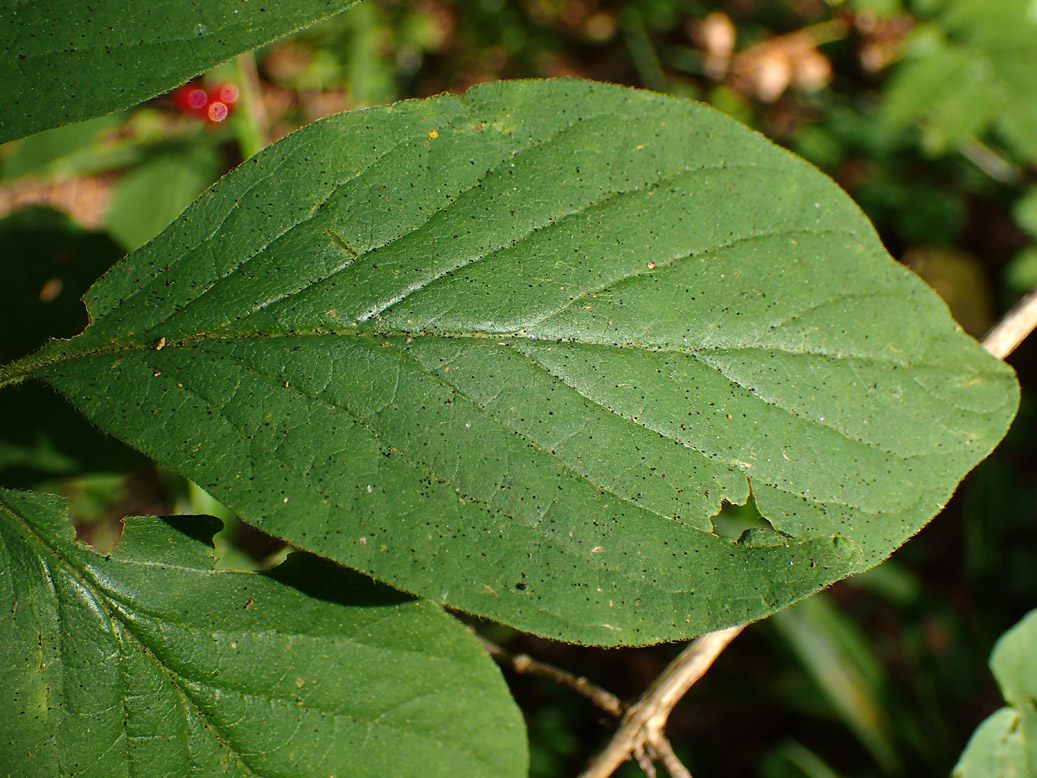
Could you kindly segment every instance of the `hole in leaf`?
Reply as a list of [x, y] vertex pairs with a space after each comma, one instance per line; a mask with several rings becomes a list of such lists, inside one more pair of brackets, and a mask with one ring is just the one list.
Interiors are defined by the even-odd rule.
[[773, 527], [767, 519], [762, 516], [756, 505], [754, 498], [751, 494], [745, 504], [741, 505], [733, 504], [723, 500], [720, 512], [711, 518], [714, 534], [737, 542], [746, 531], [759, 529], [774, 531]]

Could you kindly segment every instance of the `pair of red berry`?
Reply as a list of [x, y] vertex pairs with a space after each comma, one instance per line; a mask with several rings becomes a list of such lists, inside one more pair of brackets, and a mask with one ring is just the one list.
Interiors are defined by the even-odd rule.
[[183, 113], [193, 115], [209, 123], [218, 123], [224, 121], [229, 115], [239, 97], [238, 87], [232, 83], [222, 83], [206, 89], [196, 82], [188, 82], [174, 91], [172, 97], [174, 105]]

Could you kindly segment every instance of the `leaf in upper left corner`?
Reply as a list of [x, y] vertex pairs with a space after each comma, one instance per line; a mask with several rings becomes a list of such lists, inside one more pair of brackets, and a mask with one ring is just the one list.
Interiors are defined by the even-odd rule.
[[522, 721], [495, 667], [464, 627], [438, 609], [305, 554], [296, 554], [268, 575], [213, 571], [210, 541], [216, 520], [198, 517], [128, 519], [120, 548], [106, 557], [73, 540], [62, 500], [36, 493], [0, 490], [0, 654], [0, 764], [5, 774], [23, 776], [285, 776], [523, 776], [527, 762]]
[[7, 97], [0, 105], [0, 143], [51, 128], [70, 124], [125, 108], [167, 91], [219, 63], [346, 10], [359, 0], [268, 0], [250, 3], [239, 0], [209, 0], [203, 3], [155, 3], [148, 0], [98, 0], [88, 8], [58, 0], [0, 3], [0, 76]]

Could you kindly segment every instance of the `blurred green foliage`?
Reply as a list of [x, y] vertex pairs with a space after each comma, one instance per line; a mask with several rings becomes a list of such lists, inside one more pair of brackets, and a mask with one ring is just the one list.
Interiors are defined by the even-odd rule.
[[[65, 207], [91, 230], [51, 211], [28, 211], [2, 221], [10, 295], [27, 290], [56, 336], [72, 335], [84, 315], [77, 296], [119, 255], [156, 235], [207, 185], [262, 145], [328, 113], [465, 88], [485, 80], [569, 75], [639, 86], [705, 100], [803, 156], [837, 180], [869, 214], [889, 251], [920, 273], [945, 297], [962, 325], [977, 335], [1037, 282], [1037, 82], [1037, 21], [1030, 0], [521, 0], [384, 0], [369, 2], [203, 76], [201, 84], [237, 83], [243, 96], [226, 123], [208, 124], [182, 113], [171, 98], [159, 98], [128, 112], [50, 131], [0, 147], [0, 216], [36, 201]], [[695, 775], [745, 775], [766, 778], [948, 775], [974, 728], [1003, 703], [985, 664], [995, 640], [1037, 602], [1037, 412], [1033, 393], [1037, 347], [1030, 341], [1010, 359], [1025, 391], [1019, 417], [1004, 444], [966, 480], [946, 512], [884, 565], [747, 631], [675, 711], [668, 731], [676, 750]], [[194, 486], [151, 467], [80, 421], [57, 398], [12, 394], [4, 417], [14, 420], [0, 444], [0, 468], [6, 486], [40, 486], [69, 495], [84, 535], [102, 546], [116, 540], [118, 518], [127, 513], [205, 512], [221, 514], [230, 528], [218, 539], [225, 566], [255, 569], [280, 551], [276, 543], [245, 528]], [[533, 777], [574, 776], [614, 728], [611, 719], [573, 692], [545, 680], [509, 676], [530, 728]], [[495, 641], [567, 668], [628, 699], [640, 693], [679, 650], [673, 646], [608, 651], [549, 643], [499, 627], [478, 626]], [[19, 438], [17, 419], [36, 402], [47, 403], [57, 429], [76, 429], [81, 449], [101, 452], [93, 461], [60, 449], [54, 430], [39, 439]], [[718, 516], [717, 530], [735, 535], [755, 523], [751, 506]], [[53, 277], [65, 284], [52, 309], [38, 300]], [[25, 350], [10, 324], [4, 328], [4, 350]], [[63, 194], [82, 182], [95, 182], [89, 196]], [[621, 774], [641, 774], [632, 763]]]

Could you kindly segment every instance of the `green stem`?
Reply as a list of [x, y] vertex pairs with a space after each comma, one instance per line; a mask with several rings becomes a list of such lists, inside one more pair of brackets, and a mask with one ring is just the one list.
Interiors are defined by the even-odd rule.
[[28, 356], [0, 366], [0, 388], [7, 386], [12, 386], [17, 384], [32, 376], [34, 369], [37, 365], [33, 360], [33, 356]]
[[660, 92], [668, 92], [669, 82], [661, 64], [640, 11], [635, 6], [627, 6], [621, 18], [621, 24], [624, 34], [624, 41], [633, 64], [645, 88]]
[[253, 52], [247, 52], [238, 56], [235, 61], [239, 79], [240, 120], [236, 124], [238, 142], [242, 156], [246, 159], [256, 154], [266, 146], [267, 118], [263, 105], [260, 90], [258, 72], [255, 58]]
[[70, 341], [52, 340], [37, 351], [8, 363], [0, 365], [0, 388], [17, 385], [27, 379], [32, 378], [43, 368], [63, 361], [74, 355], [69, 347]]

